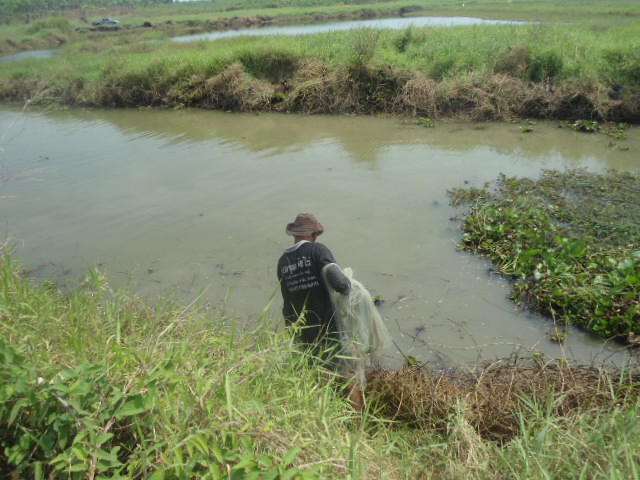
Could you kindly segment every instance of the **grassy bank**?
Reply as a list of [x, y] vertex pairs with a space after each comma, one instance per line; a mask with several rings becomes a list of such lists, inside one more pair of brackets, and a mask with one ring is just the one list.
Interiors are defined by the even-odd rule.
[[[141, 35], [159, 35], [156, 27], [127, 32], [90, 32], [83, 36], [75, 31], [73, 43], [58, 58], [5, 64], [0, 75], [0, 99], [20, 101], [46, 89], [41, 101], [66, 105], [120, 107], [210, 108], [223, 110], [322, 113], [404, 114], [432, 118], [461, 117], [473, 120], [501, 120], [518, 117], [639, 123], [640, 119], [640, 70], [638, 6], [624, 1], [607, 4], [542, 4], [477, 2], [464, 12], [497, 18], [545, 20], [544, 24], [442, 28], [410, 28], [403, 31], [368, 30], [298, 37], [246, 37], [209, 43], [204, 41], [181, 44], [170, 42], [140, 43]], [[232, 23], [270, 22], [305, 18], [306, 14], [318, 19], [354, 15], [377, 16], [409, 7], [393, 3], [367, 6], [305, 6], [234, 12], [204, 11], [205, 5], [194, 6], [189, 20], [176, 18], [167, 26], [167, 15], [156, 13], [161, 25], [181, 32], [211, 30], [228, 27]], [[416, 4], [431, 15], [452, 14], [459, 4]], [[56, 20], [59, 30], [69, 29], [62, 20]], [[132, 17], [131, 21], [138, 26], [144, 17]], [[574, 24], [561, 23], [572, 16]]]
[[290, 332], [276, 333], [268, 312], [256, 323], [239, 328], [231, 318], [220, 318], [210, 306], [194, 303], [186, 307], [160, 301], [152, 305], [129, 293], [111, 290], [105, 276], [93, 270], [75, 287], [62, 293], [52, 284], [32, 285], [5, 254], [0, 269], [0, 474], [23, 478], [384, 478], [388, 479], [415, 478], [638, 478], [637, 452], [640, 447], [640, 421], [636, 371], [615, 372], [592, 368], [567, 367], [535, 357], [524, 366], [510, 359], [443, 377], [417, 365], [395, 372], [373, 372], [367, 392], [368, 410], [360, 422], [340, 393], [340, 387], [292, 345]]
[[514, 299], [552, 318], [559, 326], [566, 323], [577, 325], [606, 337], [616, 336], [636, 344], [640, 329], [640, 224], [640, 177], [631, 174], [612, 172], [605, 175], [592, 174], [585, 171], [545, 171], [539, 179], [500, 177], [494, 184], [481, 189], [455, 189], [450, 191], [454, 204], [467, 204], [471, 208], [460, 217], [464, 232], [462, 248], [486, 255], [494, 261], [498, 272], [515, 280], [512, 295]]

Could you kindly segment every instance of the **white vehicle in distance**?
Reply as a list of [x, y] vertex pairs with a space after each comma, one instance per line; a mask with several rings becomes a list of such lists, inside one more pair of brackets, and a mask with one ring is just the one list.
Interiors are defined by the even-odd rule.
[[104, 18], [98, 21], [93, 22], [92, 24], [93, 26], [110, 25], [114, 25], [119, 23], [119, 20], [117, 20], [107, 17]]

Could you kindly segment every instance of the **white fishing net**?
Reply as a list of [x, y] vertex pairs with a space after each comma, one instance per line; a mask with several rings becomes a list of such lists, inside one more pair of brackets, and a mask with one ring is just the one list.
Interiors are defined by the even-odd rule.
[[342, 342], [340, 355], [344, 369], [355, 376], [361, 388], [364, 388], [364, 366], [368, 355], [374, 354], [391, 345], [391, 338], [380, 314], [368, 290], [358, 281], [353, 278], [353, 272], [351, 268], [346, 268], [342, 271], [349, 279], [351, 283], [351, 289], [348, 295], [344, 295], [337, 292], [329, 285], [327, 278], [328, 267], [336, 264], [329, 264], [321, 271], [324, 284], [328, 291], [335, 310], [335, 324]]

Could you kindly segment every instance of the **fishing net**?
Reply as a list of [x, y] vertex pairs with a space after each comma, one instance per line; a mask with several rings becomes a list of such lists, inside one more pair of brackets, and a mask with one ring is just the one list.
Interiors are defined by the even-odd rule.
[[338, 355], [342, 370], [355, 376], [362, 389], [365, 385], [364, 368], [368, 355], [374, 354], [387, 347], [391, 344], [391, 338], [370, 294], [363, 284], [353, 278], [353, 272], [351, 268], [346, 268], [341, 272], [351, 281], [351, 289], [348, 295], [341, 294], [333, 289], [328, 278], [328, 272], [338, 265], [330, 264], [323, 268], [322, 273], [323, 282], [329, 293], [335, 312], [335, 323], [340, 336], [340, 351]]

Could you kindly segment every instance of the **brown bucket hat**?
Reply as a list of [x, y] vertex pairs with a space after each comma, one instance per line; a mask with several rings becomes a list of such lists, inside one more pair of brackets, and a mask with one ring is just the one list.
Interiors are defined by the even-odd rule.
[[315, 233], [319, 235], [323, 233], [324, 228], [313, 214], [309, 213], [299, 213], [294, 222], [286, 225], [286, 234], [295, 237], [310, 236]]

